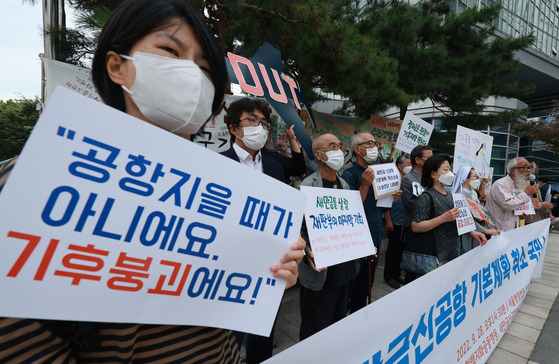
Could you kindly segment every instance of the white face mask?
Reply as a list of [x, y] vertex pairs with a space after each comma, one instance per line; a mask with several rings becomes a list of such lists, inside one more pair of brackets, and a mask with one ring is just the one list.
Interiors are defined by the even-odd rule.
[[344, 154], [342, 150], [339, 150], [333, 151], [332, 150], [327, 152], [323, 152], [328, 158], [328, 160], [323, 162], [327, 165], [334, 170], [337, 171], [343, 166], [344, 162]]
[[440, 175], [439, 182], [445, 185], [452, 185], [453, 181], [454, 181], [455, 175], [450, 171], [442, 175], [438, 174]]
[[405, 174], [407, 174], [411, 172], [412, 168], [412, 166], [407, 166], [403, 168], [404, 175]]
[[137, 107], [144, 116], [155, 124], [174, 133], [195, 134], [211, 115], [215, 89], [212, 83], [192, 60], [176, 59], [143, 52], [135, 52], [132, 57], [121, 55], [125, 59], [132, 61], [136, 70], [135, 84], [128, 90], [123, 84], [122, 88], [130, 94]]
[[[368, 164], [372, 164], [377, 160], [378, 156], [378, 151], [377, 147], [373, 147], [371, 148], [365, 149], [366, 153], [367, 153], [363, 158]], [[365, 148], [359, 147], [363, 149]]]
[[476, 190], [476, 192], [479, 188], [481, 183], [481, 180], [479, 179], [475, 180], [472, 180], [470, 183], [470, 188], [471, 186], [472, 190]]
[[246, 147], [252, 150], [259, 150], [263, 148], [268, 138], [268, 131], [264, 129], [261, 125], [257, 125], [259, 126], [238, 127], [244, 131], [244, 138], [237, 137], [242, 140]]

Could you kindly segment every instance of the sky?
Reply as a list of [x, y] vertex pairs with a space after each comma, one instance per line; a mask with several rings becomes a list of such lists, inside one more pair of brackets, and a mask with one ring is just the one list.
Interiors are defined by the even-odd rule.
[[[41, 62], [38, 55], [44, 52], [44, 46], [42, 34], [42, 1], [37, 1], [37, 5], [22, 4], [22, 0], [0, 0], [0, 100], [27, 98], [41, 97]], [[67, 21], [72, 21], [72, 15], [67, 15]]]

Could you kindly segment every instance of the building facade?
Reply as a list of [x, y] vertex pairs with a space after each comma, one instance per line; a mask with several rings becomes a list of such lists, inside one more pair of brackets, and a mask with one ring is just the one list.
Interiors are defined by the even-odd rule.
[[[499, 2], [502, 7], [498, 17], [494, 22], [499, 36], [506, 37], [518, 37], [523, 35], [534, 34], [535, 42], [530, 48], [518, 52], [517, 57], [521, 62], [521, 66], [517, 74], [506, 79], [506, 82], [516, 81], [521, 86], [534, 85], [535, 89], [531, 94], [525, 95], [518, 100], [489, 99], [486, 104], [488, 113], [508, 109], [529, 107], [530, 111], [527, 119], [545, 118], [553, 100], [559, 100], [559, 2], [547, 0], [449, 0], [454, 11], [459, 13], [471, 8], [479, 8]], [[516, 136], [513, 131], [513, 123], [527, 121], [520, 119], [498, 127], [488, 127], [480, 131], [493, 136], [493, 145], [491, 165], [494, 169], [494, 179], [502, 177], [506, 174], [505, 168], [507, 160], [519, 156], [533, 159], [539, 165], [539, 177], [547, 177], [552, 184], [559, 185], [559, 155], [551, 152], [549, 146], [542, 142]], [[414, 104], [410, 108], [414, 113], [437, 126], [438, 112], [427, 102]], [[386, 116], [398, 118], [396, 110], [389, 110]]]

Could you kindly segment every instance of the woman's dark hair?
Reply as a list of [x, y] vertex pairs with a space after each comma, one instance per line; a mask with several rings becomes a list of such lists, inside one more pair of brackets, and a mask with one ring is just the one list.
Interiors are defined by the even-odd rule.
[[438, 170], [445, 161], [448, 161], [450, 164], [450, 158], [447, 156], [436, 155], [431, 157], [427, 160], [423, 166], [422, 172], [421, 185], [424, 187], [433, 187], [434, 180], [431, 176], [432, 172], [437, 172]]
[[211, 69], [210, 73], [215, 89], [215, 93], [212, 105], [212, 112], [215, 116], [219, 111], [223, 100], [227, 79], [227, 74], [224, 57], [209, 29], [195, 10], [184, 2], [176, 0], [128, 0], [118, 7], [112, 14], [100, 34], [92, 65], [92, 77], [95, 87], [106, 104], [125, 112], [125, 105], [122, 87], [111, 80], [106, 69], [106, 54], [110, 51], [127, 55], [135, 44], [144, 37], [165, 24], [172, 18], [178, 17], [194, 29]]
[[[226, 120], [227, 126], [234, 125], [238, 126], [240, 123], [240, 119], [244, 111], [245, 112], [251, 112], [257, 110], [261, 112], [265, 117], [268, 123], [272, 123], [270, 112], [270, 106], [267, 101], [263, 99], [245, 97], [231, 103], [227, 109], [227, 113]], [[235, 137], [234, 135], [231, 135], [231, 143], [234, 143]]]

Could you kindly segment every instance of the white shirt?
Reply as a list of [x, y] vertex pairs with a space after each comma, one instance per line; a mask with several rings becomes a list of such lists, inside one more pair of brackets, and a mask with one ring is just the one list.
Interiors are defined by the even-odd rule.
[[256, 155], [254, 161], [251, 155], [237, 144], [234, 142], [233, 147], [239, 159], [240, 163], [261, 173], [263, 173], [262, 156], [260, 150]]
[[514, 215], [514, 209], [530, 201], [530, 197], [523, 191], [517, 194], [514, 193], [517, 187], [511, 177], [508, 175], [493, 183], [486, 203], [486, 207], [494, 219], [499, 230], [508, 231], [513, 229], [518, 226], [519, 217]]

